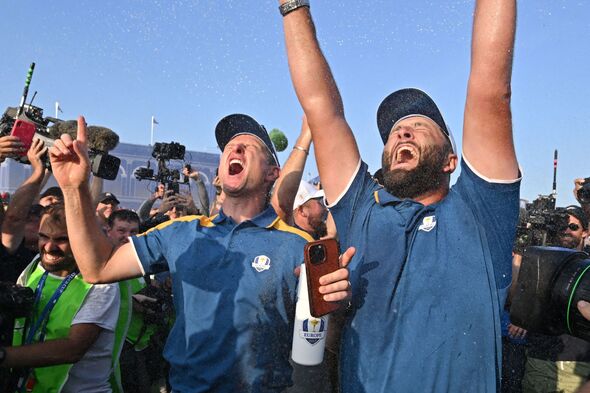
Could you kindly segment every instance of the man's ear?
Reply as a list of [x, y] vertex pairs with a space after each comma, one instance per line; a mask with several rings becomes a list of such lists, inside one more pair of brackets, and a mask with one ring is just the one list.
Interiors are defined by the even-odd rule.
[[454, 172], [457, 166], [458, 159], [457, 155], [453, 153], [449, 153], [447, 163], [443, 168], [443, 172], [447, 174], [450, 174]]
[[280, 174], [280, 168], [277, 166], [271, 166], [267, 172], [266, 179], [268, 181], [273, 182], [277, 180]]

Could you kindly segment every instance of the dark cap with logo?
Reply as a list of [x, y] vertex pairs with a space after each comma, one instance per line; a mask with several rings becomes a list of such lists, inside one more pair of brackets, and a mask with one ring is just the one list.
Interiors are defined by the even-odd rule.
[[267, 148], [271, 153], [277, 166], [279, 166], [278, 158], [270, 138], [265, 128], [250, 116], [242, 114], [233, 114], [225, 117], [218, 122], [215, 131], [216, 138], [219, 148], [223, 151], [228, 142], [236, 136], [245, 134], [257, 137]]
[[98, 202], [101, 203], [113, 202], [117, 204], [120, 204], [119, 200], [117, 199], [115, 195], [110, 192], [105, 192], [99, 195]]
[[386, 144], [393, 126], [399, 121], [407, 117], [414, 116], [423, 116], [427, 117], [436, 123], [451, 144], [454, 153], [456, 150], [454, 141], [441, 113], [435, 103], [426, 93], [421, 90], [413, 88], [405, 88], [392, 93], [383, 100], [378, 108], [377, 117], [377, 121], [380, 134], [384, 144]]

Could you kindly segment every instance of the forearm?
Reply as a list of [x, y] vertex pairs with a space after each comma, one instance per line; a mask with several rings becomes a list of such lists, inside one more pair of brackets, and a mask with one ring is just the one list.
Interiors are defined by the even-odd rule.
[[323, 182], [328, 200], [335, 200], [345, 188], [358, 163], [359, 154], [355, 139], [346, 121], [341, 97], [329, 66], [319, 46], [316, 36], [315, 28], [308, 8], [302, 7], [290, 13], [283, 18], [287, 53], [291, 77], [295, 91], [304, 110], [312, 135], [319, 172]]
[[468, 84], [463, 137], [463, 151], [465, 156], [478, 172], [489, 178], [511, 180], [517, 178], [518, 170], [512, 134], [512, 117], [510, 105], [512, 64], [516, 24], [516, 0], [478, 0], [476, 6], [474, 18], [471, 58], [471, 70]]
[[34, 172], [32, 176], [27, 179], [15, 192], [12, 198], [5, 215], [5, 220], [2, 225], [2, 243], [9, 253], [13, 253], [18, 248], [22, 241], [24, 236], [24, 230], [28, 217], [28, 213], [33, 203], [39, 195], [43, 178], [43, 172]]
[[150, 217], [150, 212], [156, 200], [156, 198], [154, 198], [150, 197], [150, 198], [143, 202], [139, 208], [138, 211], [138, 215], [141, 221], [147, 221]]
[[208, 215], [209, 209], [209, 198], [207, 190], [205, 185], [203, 181], [199, 175], [196, 179], [194, 179], [196, 186], [198, 197], [199, 206], [198, 207], [203, 215]]
[[68, 339], [58, 339], [45, 342], [6, 348], [6, 357], [1, 366], [7, 368], [41, 367], [72, 363], [77, 362], [83, 354], [79, 354], [79, 352], [74, 350], [70, 344]]
[[471, 63], [470, 83], [479, 81], [485, 84], [487, 88], [496, 87], [492, 92], [488, 90], [488, 94], [509, 94], [510, 90], [516, 23], [516, 0], [478, 0], [476, 4], [473, 29]]
[[114, 246], [106, 236], [97, 223], [93, 201], [87, 186], [82, 186], [81, 188], [63, 189], [69, 240], [71, 247], [79, 269], [86, 281], [93, 282], [100, 280], [101, 273], [114, 250]]
[[[290, 13], [283, 18], [287, 53], [290, 72], [295, 91], [313, 130], [313, 124], [316, 116], [331, 118], [344, 116], [343, 103], [334, 78], [317, 40], [315, 28], [308, 8], [302, 7]], [[287, 0], [281, 0], [281, 4]]]
[[301, 134], [298, 138], [293, 149], [281, 170], [281, 173], [275, 185], [271, 200], [271, 203], [279, 216], [282, 220], [290, 224], [293, 216], [293, 205], [303, 173], [311, 144], [311, 134]]

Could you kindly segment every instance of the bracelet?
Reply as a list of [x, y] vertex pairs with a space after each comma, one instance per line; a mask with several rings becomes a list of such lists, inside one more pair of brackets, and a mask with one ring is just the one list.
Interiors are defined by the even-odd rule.
[[293, 150], [298, 150], [303, 151], [307, 156], [309, 153], [310, 152], [306, 149], [300, 146], [296, 145], [293, 148]]
[[301, 7], [308, 7], [309, 9], [310, 5], [309, 0], [289, 0], [278, 7], [281, 14], [283, 17], [290, 13], [291, 12]]

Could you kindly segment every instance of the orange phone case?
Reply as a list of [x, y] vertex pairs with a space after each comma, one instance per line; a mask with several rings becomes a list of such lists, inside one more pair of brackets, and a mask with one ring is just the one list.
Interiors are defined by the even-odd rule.
[[[330, 302], [323, 300], [323, 296], [319, 291], [319, 278], [324, 275], [333, 272], [340, 268], [339, 257], [339, 251], [338, 242], [333, 239], [327, 239], [307, 243], [304, 249], [304, 258], [306, 269], [310, 307], [311, 315], [317, 318], [339, 309], [340, 304], [335, 302]], [[317, 245], [323, 245], [325, 252], [325, 259], [320, 263], [313, 263], [310, 250]]]

